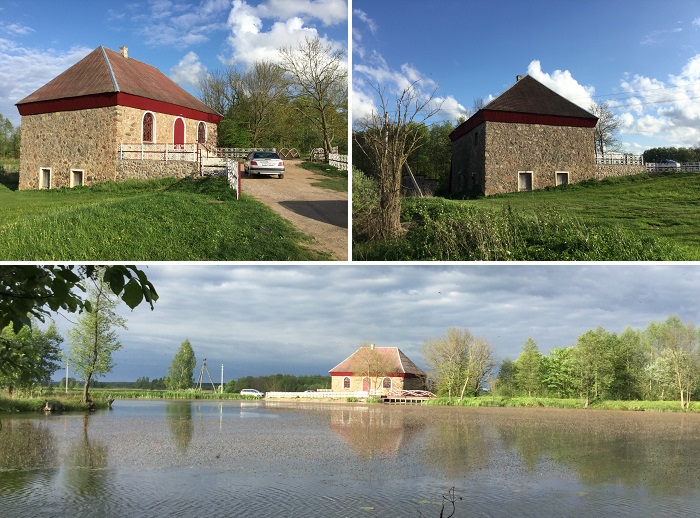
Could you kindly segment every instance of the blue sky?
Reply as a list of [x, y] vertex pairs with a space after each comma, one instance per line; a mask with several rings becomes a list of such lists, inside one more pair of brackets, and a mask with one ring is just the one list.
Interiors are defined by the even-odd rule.
[[620, 139], [627, 151], [639, 153], [652, 146], [700, 146], [700, 3], [695, 0], [599, 0], [577, 1], [547, 0], [438, 0], [428, 3], [416, 0], [352, 0], [353, 119], [366, 114], [377, 102], [370, 85], [381, 84], [388, 93], [414, 79], [421, 78], [420, 87], [426, 93], [438, 86], [436, 96], [443, 104], [442, 119], [455, 119], [472, 107], [475, 99], [495, 97], [514, 84], [516, 75], [528, 73], [567, 98], [586, 107], [592, 102], [608, 101], [621, 122]]
[[[127, 320], [128, 330], [119, 331], [123, 349], [115, 355], [116, 367], [105, 379], [131, 381], [146, 375], [152, 379], [164, 376], [182, 341], [190, 339], [200, 366], [204, 357], [215, 381], [219, 380], [221, 363], [225, 365], [225, 379], [267, 374], [325, 374], [363, 344], [374, 343], [378, 346], [398, 346], [417, 364], [424, 366], [421, 347], [425, 339], [442, 337], [449, 327], [468, 328], [474, 335], [484, 337], [493, 345], [497, 359], [516, 358], [528, 337], [532, 337], [544, 354], [553, 348], [573, 345], [579, 335], [598, 326], [619, 334], [628, 326], [639, 329], [675, 313], [685, 322], [700, 324], [700, 269], [693, 265], [481, 265], [283, 265], [149, 265], [145, 270], [160, 296], [153, 311], [142, 305], [132, 311], [120, 304], [120, 311]], [[55, 322], [65, 337], [71, 324], [64, 316], [55, 315]]]
[[243, 69], [256, 59], [275, 59], [278, 48], [295, 44], [300, 37], [317, 35], [347, 51], [348, 21], [348, 5], [346, 0], [128, 0], [118, 2], [99, 0], [75, 0], [58, 2], [54, 0], [0, 0], [0, 114], [19, 126], [20, 117], [14, 104], [55, 77], [97, 47], [104, 46], [117, 51], [122, 44], [129, 47], [129, 56], [152, 65], [195, 94], [194, 84], [208, 71], [222, 68], [233, 61]]

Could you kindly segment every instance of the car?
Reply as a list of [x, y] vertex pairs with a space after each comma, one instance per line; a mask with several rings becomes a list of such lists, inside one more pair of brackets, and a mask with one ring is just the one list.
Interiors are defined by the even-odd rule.
[[284, 162], [276, 152], [268, 151], [252, 151], [246, 158], [244, 162], [244, 170], [249, 175], [253, 173], [260, 175], [277, 175], [281, 180], [284, 176], [285, 168]]
[[243, 389], [240, 391], [240, 395], [245, 396], [247, 396], [259, 398], [263, 398], [265, 395], [264, 393], [254, 389]]
[[669, 159], [663, 159], [665, 160], [661, 160], [656, 163], [658, 169], [667, 170], [681, 169], [681, 165], [679, 162]]

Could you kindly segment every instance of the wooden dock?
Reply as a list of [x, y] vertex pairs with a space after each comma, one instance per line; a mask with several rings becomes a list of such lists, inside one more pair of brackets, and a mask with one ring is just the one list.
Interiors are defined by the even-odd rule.
[[412, 390], [408, 391], [392, 391], [387, 395], [382, 397], [382, 403], [400, 405], [422, 405], [424, 402], [437, 397], [434, 394], [428, 391], [418, 390]]

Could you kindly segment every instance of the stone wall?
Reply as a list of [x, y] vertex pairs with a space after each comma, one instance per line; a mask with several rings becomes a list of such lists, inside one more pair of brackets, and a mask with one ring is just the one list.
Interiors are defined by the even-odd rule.
[[70, 170], [83, 170], [83, 183], [88, 184], [114, 180], [115, 164], [117, 157], [117, 147], [115, 122], [116, 106], [94, 109], [22, 116], [22, 134], [20, 156], [20, 189], [39, 189], [40, 169], [50, 170], [50, 188], [70, 187]]
[[[334, 392], [358, 392], [363, 391], [363, 380], [364, 376], [350, 376], [351, 381], [349, 389], [343, 388], [343, 384], [344, 376], [332, 376], [332, 385], [331, 390]], [[423, 379], [419, 378], [392, 377], [392, 385], [391, 390], [419, 390], [424, 389], [425, 384]], [[372, 384], [374, 385], [375, 381], [381, 386], [383, 377], [372, 378]], [[388, 392], [388, 390], [383, 390], [383, 392]], [[373, 389], [377, 388], [373, 386]]]
[[148, 179], [162, 177], [172, 177], [181, 178], [191, 176], [199, 175], [199, 162], [175, 161], [135, 160], [118, 160], [116, 166], [116, 180], [119, 181], [130, 179]]
[[485, 171], [485, 145], [484, 132], [485, 124], [482, 123], [452, 143], [452, 159], [450, 185], [450, 192], [484, 191]]
[[645, 165], [633, 165], [611, 164], [595, 164], [595, 179], [603, 179], [609, 177], [616, 177], [646, 173], [646, 169]]
[[[120, 106], [117, 113], [118, 132], [117, 137], [119, 142], [127, 144], [142, 143], [142, 121], [146, 110]], [[174, 124], [176, 116], [152, 111], [155, 119], [155, 142], [162, 144], [174, 144]], [[197, 143], [198, 120], [181, 117], [185, 124], [185, 143]], [[210, 123], [205, 123], [207, 127], [207, 145], [216, 146], [217, 134], [217, 125]]]
[[597, 176], [594, 164], [594, 141], [593, 128], [568, 127], [509, 123], [486, 122], [485, 136], [486, 140], [485, 163], [485, 183], [484, 194], [518, 192], [518, 171], [532, 171], [532, 189], [538, 189], [556, 185], [556, 172], [568, 172], [568, 183], [577, 183]]

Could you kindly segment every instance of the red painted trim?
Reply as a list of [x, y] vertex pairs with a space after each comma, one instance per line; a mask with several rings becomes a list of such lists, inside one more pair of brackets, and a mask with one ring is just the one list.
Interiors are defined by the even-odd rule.
[[[383, 375], [383, 377], [402, 378], [418, 378], [419, 376], [413, 373], [388, 373]], [[341, 372], [331, 372], [330, 374], [331, 376], [346, 377], [351, 377], [366, 376], [366, 373]]]
[[542, 115], [526, 113], [498, 111], [494, 110], [481, 110], [458, 127], [449, 135], [451, 141], [454, 142], [485, 121], [492, 122], [532, 124], [573, 127], [583, 127], [594, 128], [597, 122], [597, 118], [569, 117], [553, 115]]
[[100, 108], [119, 105], [150, 111], [183, 117], [216, 124], [222, 120], [222, 116], [183, 107], [168, 103], [121, 92], [110, 92], [106, 93], [70, 98], [42, 101], [17, 105], [20, 115], [32, 115], [56, 112]]

